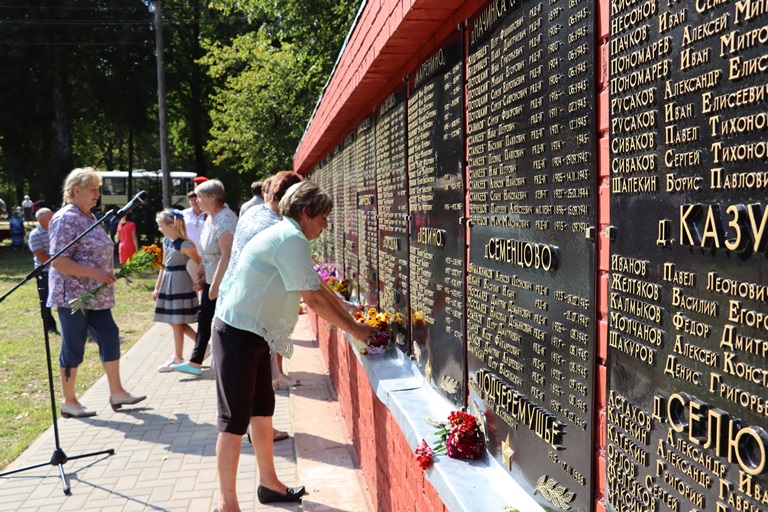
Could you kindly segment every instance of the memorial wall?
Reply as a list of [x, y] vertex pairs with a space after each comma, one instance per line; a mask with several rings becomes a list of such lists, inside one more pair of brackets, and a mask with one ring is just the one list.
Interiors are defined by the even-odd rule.
[[[494, 0], [465, 22], [404, 77], [403, 84], [374, 109], [314, 170], [310, 178], [331, 190], [337, 203], [330, 230], [321, 237], [321, 253], [354, 281], [354, 299], [393, 314], [393, 346], [411, 357], [429, 384], [458, 408], [466, 408], [481, 420], [490, 454], [547, 510], [592, 511], [604, 484], [606, 509], [620, 511], [768, 511], [768, 262], [768, 151], [768, 2], [764, 0], [612, 0], [606, 7], [610, 31], [605, 58], [609, 88], [608, 103], [610, 222], [601, 258], [609, 262], [607, 296], [599, 295], [597, 259], [597, 95], [594, 4], [580, 0], [514, 1]], [[597, 326], [600, 315], [608, 319], [607, 361], [597, 361]], [[606, 465], [601, 474], [596, 447], [604, 444]], [[598, 364], [607, 364], [607, 378], [598, 374]], [[605, 417], [596, 409], [605, 400]]]
[[706, 1], [684, 2], [612, 0], [610, 16], [610, 162], [611, 216], [615, 238], [611, 243], [609, 305], [609, 389], [607, 419], [608, 495], [611, 510], [768, 511], [768, 420], [768, 329], [766, 245], [768, 241], [766, 206], [767, 167], [766, 132], [768, 125], [768, 4], [763, 1]]
[[378, 230], [376, 202], [375, 136], [372, 117], [367, 117], [358, 127], [356, 131], [356, 174], [352, 178], [355, 182], [357, 194], [358, 255], [359, 261], [358, 299], [360, 303], [376, 307], [378, 303]]
[[595, 137], [592, 8], [589, 2], [554, 0], [547, 2], [493, 2], [470, 24], [467, 84], [469, 207], [471, 231], [467, 286], [467, 327], [470, 403], [484, 414], [489, 425], [488, 447], [517, 479], [547, 499], [547, 488], [572, 510], [590, 510], [592, 498], [595, 281], [594, 208], [595, 194], [594, 157]]
[[410, 285], [411, 325], [415, 360], [434, 387], [460, 408], [466, 403], [465, 330], [464, 320], [465, 300], [465, 247], [463, 163], [464, 143], [463, 130], [462, 33], [458, 30], [413, 73], [409, 81], [408, 118], [408, 153], [409, 209], [412, 220], [410, 239]]
[[391, 94], [378, 109], [378, 116], [375, 133], [376, 147], [376, 178], [378, 213], [378, 244], [379, 302], [379, 309], [390, 314], [392, 318], [391, 340], [397, 348], [406, 352], [410, 352], [409, 324], [407, 320], [409, 315], [408, 255], [409, 251], [408, 236], [408, 177], [406, 168], [405, 92], [404, 86], [403, 90]]

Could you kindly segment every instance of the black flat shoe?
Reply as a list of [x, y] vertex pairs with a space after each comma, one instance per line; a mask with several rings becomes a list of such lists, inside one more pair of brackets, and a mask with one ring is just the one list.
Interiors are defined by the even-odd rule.
[[286, 493], [284, 494], [274, 491], [259, 484], [257, 491], [257, 496], [260, 503], [265, 504], [277, 502], [298, 502], [305, 493], [305, 488], [304, 486], [292, 488], [290, 487], [286, 487]]

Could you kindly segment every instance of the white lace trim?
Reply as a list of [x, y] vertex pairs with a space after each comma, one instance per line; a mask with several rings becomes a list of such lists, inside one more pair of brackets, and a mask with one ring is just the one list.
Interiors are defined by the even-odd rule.
[[295, 326], [289, 327], [284, 320], [280, 320], [279, 324], [270, 328], [266, 326], [262, 321], [258, 325], [259, 333], [267, 342], [272, 350], [287, 358], [292, 356], [294, 348], [291, 339], [291, 335]]
[[306, 288], [314, 291], [321, 289], [320, 288], [319, 276], [316, 275], [312, 277], [306, 277], [304, 281], [305, 281], [305, 284], [310, 288]]

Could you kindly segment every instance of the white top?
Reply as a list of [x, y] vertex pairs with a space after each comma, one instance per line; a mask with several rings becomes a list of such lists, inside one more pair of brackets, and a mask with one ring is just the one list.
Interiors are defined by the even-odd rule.
[[242, 217], [251, 207], [264, 204], [264, 198], [257, 196], [253, 196], [250, 200], [244, 203], [241, 207], [239, 212], [239, 216]]
[[288, 358], [294, 350], [290, 337], [297, 322], [301, 290], [320, 290], [319, 276], [314, 269], [309, 242], [294, 219], [285, 218], [279, 222], [265, 229], [247, 243], [240, 254], [234, 278], [225, 284], [229, 286], [215, 315], [230, 326], [255, 333], [263, 337], [273, 350]]
[[184, 218], [185, 226], [187, 234], [187, 239], [192, 241], [195, 245], [198, 254], [201, 254], [200, 239], [203, 227], [208, 216], [208, 212], [201, 211], [200, 215], [196, 215], [191, 207], [182, 211]]

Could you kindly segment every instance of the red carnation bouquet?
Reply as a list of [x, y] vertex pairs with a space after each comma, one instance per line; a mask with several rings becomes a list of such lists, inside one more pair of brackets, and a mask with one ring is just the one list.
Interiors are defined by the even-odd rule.
[[449, 414], [448, 421], [438, 421], [427, 419], [428, 423], [437, 428], [436, 434], [439, 439], [434, 446], [434, 451], [428, 447], [424, 439], [416, 450], [417, 459], [422, 469], [426, 469], [432, 463], [433, 453], [446, 453], [449, 457], [459, 459], [477, 459], [482, 455], [484, 448], [484, 442], [483, 435], [474, 416], [468, 413], [460, 411], [454, 411]]

